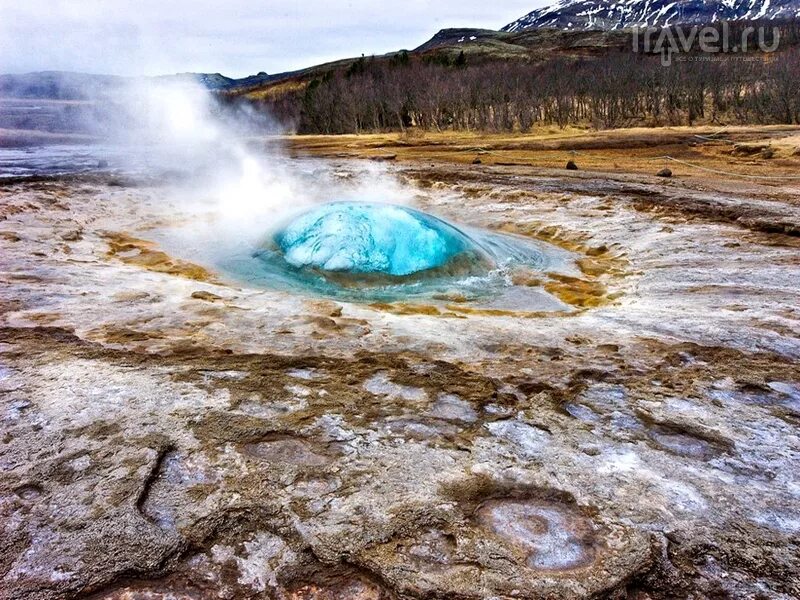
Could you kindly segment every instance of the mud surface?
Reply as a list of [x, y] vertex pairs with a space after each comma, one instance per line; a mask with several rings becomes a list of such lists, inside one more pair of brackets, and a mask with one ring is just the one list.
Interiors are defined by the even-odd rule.
[[[800, 596], [800, 381], [798, 212], [776, 192], [720, 195], [703, 186], [660, 184], [646, 177], [533, 173], [514, 167], [409, 163], [392, 169], [401, 183], [414, 189], [419, 207], [459, 223], [525, 235], [575, 251], [581, 275], [527, 280], [573, 308], [562, 315], [483, 309], [451, 297], [424, 304], [349, 304], [248, 287], [159, 244], [154, 231], [193, 220], [150, 182], [111, 182], [94, 176], [7, 182], [0, 188], [0, 419], [0, 597], [18, 599], [333, 598], [794, 598]], [[330, 167], [358, 179], [361, 163], [343, 161]]]

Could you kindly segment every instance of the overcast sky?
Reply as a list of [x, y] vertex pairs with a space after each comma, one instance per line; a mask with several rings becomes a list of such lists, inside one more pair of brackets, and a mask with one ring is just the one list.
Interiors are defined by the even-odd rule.
[[272, 73], [304, 67], [339, 58], [382, 53], [403, 48], [413, 49], [444, 27], [479, 27], [496, 29], [545, 4], [547, 0], [505, 0], [496, 3], [485, 0], [349, 0], [214, 0], [0, 0], [0, 74], [45, 70], [65, 70], [126, 75], [151, 75], [190, 71], [217, 72], [236, 77], [263, 71]]

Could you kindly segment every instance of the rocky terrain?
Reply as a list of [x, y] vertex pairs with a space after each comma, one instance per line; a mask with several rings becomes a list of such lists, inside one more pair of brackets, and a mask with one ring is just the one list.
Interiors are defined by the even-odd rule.
[[[800, 595], [800, 463], [799, 210], [796, 183], [733, 183], [710, 175], [669, 181], [644, 174], [575, 172], [511, 164], [460, 164], [438, 154], [440, 147], [421, 149], [378, 175], [413, 194], [415, 207], [459, 223], [543, 240], [573, 252], [581, 275], [550, 282], [545, 290], [571, 306], [568, 312], [543, 315], [519, 310], [490, 310], [452, 297], [423, 303], [357, 304], [251, 287], [169, 242], [171, 232], [214, 221], [218, 214], [175, 201], [167, 184], [104, 173], [5, 180], [0, 187], [0, 410], [2, 441], [0, 448], [0, 597], [12, 599], [333, 598], [794, 598]], [[329, 157], [314, 176], [336, 190], [377, 176], [365, 160]], [[375, 154], [346, 138], [328, 141], [327, 152]]]

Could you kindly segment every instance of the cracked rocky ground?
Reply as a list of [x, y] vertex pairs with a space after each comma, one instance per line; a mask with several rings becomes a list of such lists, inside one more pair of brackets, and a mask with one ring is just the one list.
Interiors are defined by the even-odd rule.
[[[766, 188], [719, 193], [697, 183], [665, 185], [645, 176], [600, 176], [493, 166], [462, 167], [414, 162], [393, 168], [394, 176], [413, 191], [418, 207], [457, 222], [541, 239], [575, 252], [582, 275], [534, 282], [571, 308], [563, 315], [483, 308], [450, 297], [434, 303], [349, 304], [248, 287], [162, 243], [164, 229], [196, 218], [164, 199], [164, 185], [89, 175], [2, 184], [0, 324], [0, 519], [0, 596], [13, 599], [340, 598], [797, 598], [800, 594], [800, 338], [799, 208]], [[364, 174], [358, 160], [328, 166], [356, 180]]]

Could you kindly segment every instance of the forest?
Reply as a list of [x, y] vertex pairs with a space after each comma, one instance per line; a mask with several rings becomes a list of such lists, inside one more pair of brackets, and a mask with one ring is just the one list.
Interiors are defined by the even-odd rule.
[[800, 124], [800, 53], [797, 24], [783, 25], [781, 47], [775, 53], [707, 54], [696, 52], [675, 56], [670, 66], [664, 66], [658, 55], [611, 48], [600, 56], [578, 57], [557, 56], [540, 62], [493, 60], [474, 61], [462, 52], [453, 58], [447, 55], [419, 56], [403, 52], [389, 59], [361, 57], [346, 69], [332, 70], [286, 92], [253, 101], [297, 133], [338, 134], [405, 130], [410, 127], [433, 131], [453, 130], [495, 132], [524, 132], [541, 125], [564, 126], [578, 124], [601, 128], [709, 123], [730, 124]]

